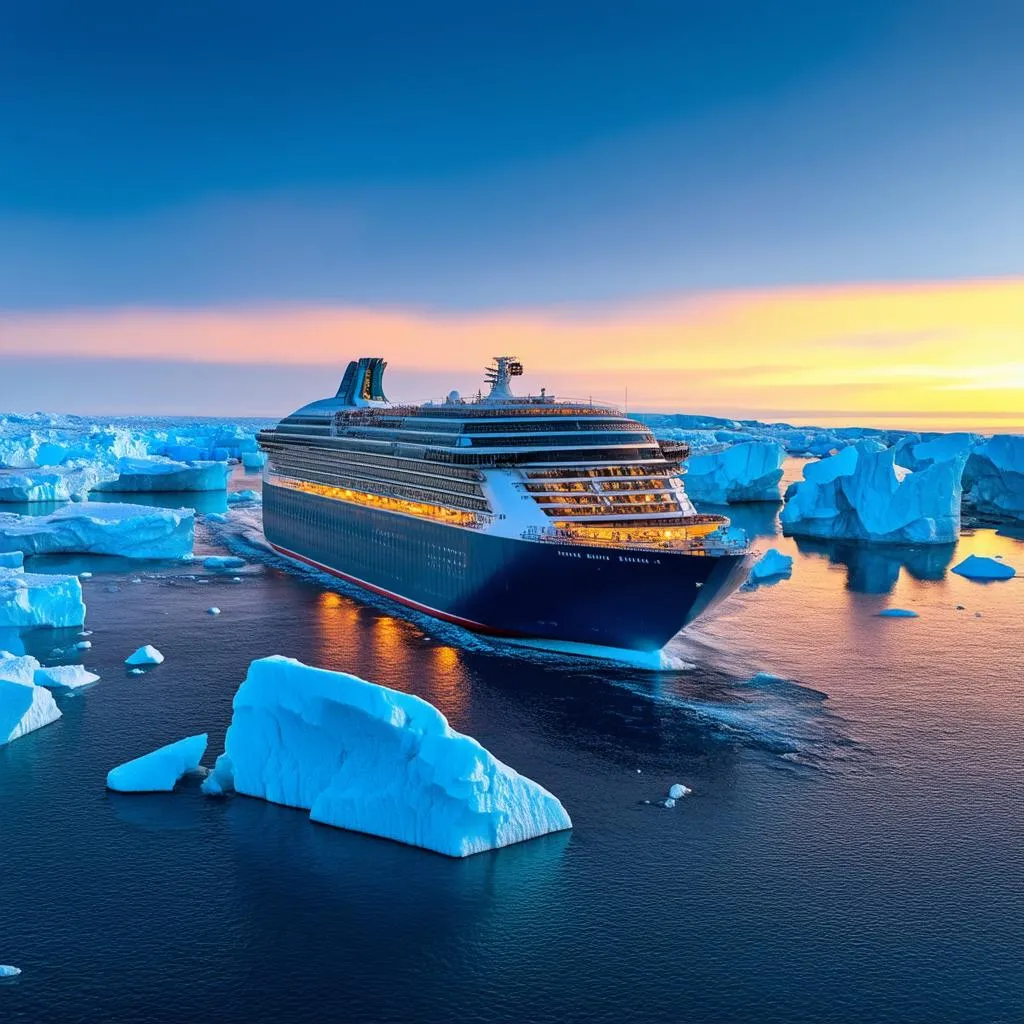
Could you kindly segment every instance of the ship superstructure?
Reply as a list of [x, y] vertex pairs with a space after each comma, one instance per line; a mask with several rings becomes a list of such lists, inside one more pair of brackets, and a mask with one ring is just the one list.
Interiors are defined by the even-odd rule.
[[281, 551], [413, 607], [483, 632], [653, 651], [741, 579], [745, 549], [723, 536], [724, 518], [696, 513], [679, 476], [686, 446], [657, 441], [646, 426], [601, 403], [562, 400], [545, 393], [516, 397], [510, 384], [523, 368], [513, 356], [498, 356], [485, 373], [490, 390], [467, 401], [454, 391], [441, 401], [412, 405], [392, 405], [383, 393], [384, 360], [368, 357], [350, 363], [336, 395], [304, 406], [259, 437], [268, 458], [264, 482], [264, 528], [269, 541]]

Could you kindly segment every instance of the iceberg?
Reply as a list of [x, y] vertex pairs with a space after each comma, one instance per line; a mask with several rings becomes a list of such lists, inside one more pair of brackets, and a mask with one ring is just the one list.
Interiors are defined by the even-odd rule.
[[51, 689], [77, 689], [91, 685], [99, 680], [100, 676], [89, 671], [79, 664], [73, 664], [38, 668], [34, 674], [34, 682], [37, 686], [41, 686]]
[[971, 452], [964, 473], [965, 502], [971, 505], [979, 512], [1003, 518], [1024, 520], [1024, 435], [1004, 435], [994, 436]]
[[172, 743], [113, 768], [107, 775], [106, 788], [120, 792], [170, 792], [183, 775], [198, 768], [207, 746], [207, 734], [199, 734]]
[[295, 660], [277, 656], [253, 661], [233, 701], [233, 717], [225, 739], [225, 760], [218, 759], [213, 775], [222, 791], [230, 785], [239, 793], [310, 811], [311, 820], [399, 841], [455, 857], [463, 857], [572, 827], [568, 813], [552, 794], [497, 760], [476, 741], [452, 730], [444, 716], [432, 705], [418, 697], [379, 686], [348, 674], [309, 667]]
[[971, 555], [953, 567], [951, 571], [966, 578], [977, 580], [1004, 580], [1014, 578], [1017, 572], [1014, 567], [1003, 562], [986, 556]]
[[226, 490], [230, 469], [226, 461], [177, 461], [161, 456], [147, 456], [140, 458], [121, 458], [114, 467], [118, 475], [115, 479], [100, 484], [96, 489], [100, 491], [117, 492], [198, 492]]
[[25, 516], [12, 513], [0, 513], [0, 551], [21, 551], [26, 554], [77, 553], [116, 555], [127, 558], [184, 560], [192, 553], [195, 512], [189, 509], [169, 509], [126, 504], [88, 502], [79, 505], [67, 506], [47, 515]]
[[243, 466], [247, 469], [260, 469], [267, 463], [267, 455], [263, 452], [241, 452], [241, 459]]
[[897, 464], [913, 471], [923, 469], [935, 463], [962, 456], [967, 457], [975, 447], [981, 443], [982, 439], [979, 435], [966, 432], [955, 432], [944, 434], [927, 434], [924, 438], [916, 434], [907, 435], [895, 446]]
[[14, 470], [0, 470], [0, 503], [16, 503], [23, 504], [65, 502], [71, 500], [79, 501], [84, 499], [88, 492], [98, 485], [111, 474], [100, 466], [88, 464], [41, 468], [33, 467]]
[[918, 613], [911, 610], [899, 608], [889, 608], [878, 612], [878, 617], [901, 618], [914, 618], [918, 617]]
[[17, 977], [22, 973], [20, 969], [14, 966], [8, 965], [0, 965], [0, 979]]
[[868, 438], [846, 448], [835, 455], [804, 466], [804, 480], [795, 485], [780, 517], [786, 535], [910, 544], [939, 544], [955, 542], [959, 534], [960, 518], [961, 480], [965, 457], [962, 453], [914, 472], [895, 465], [895, 448], [886, 448], [879, 442]]
[[68, 627], [84, 625], [86, 611], [79, 579], [75, 576], [26, 573], [22, 568], [0, 568], [0, 627]]
[[671, 786], [669, 790], [668, 797], [673, 800], [678, 800], [692, 793], [692, 789], [682, 784], [676, 783]]
[[785, 454], [783, 447], [776, 441], [755, 441], [738, 443], [718, 451], [710, 451], [690, 457], [685, 464], [685, 490], [693, 501], [717, 504], [758, 501], [778, 501], [780, 497], [778, 486], [783, 474], [782, 465]]
[[39, 662], [32, 656], [16, 656], [0, 651], [0, 746], [8, 743], [61, 718], [61, 713], [49, 691], [34, 682], [35, 673], [40, 667]]
[[790, 577], [792, 573], [793, 558], [780, 552], [775, 548], [771, 548], [763, 555], [750, 571], [747, 583], [758, 584], [771, 580], [777, 580]]
[[126, 659], [124, 663], [130, 666], [153, 665], [160, 664], [165, 660], [163, 654], [151, 645], [144, 645], [138, 649]]
[[24, 562], [24, 554], [19, 550], [8, 552], [0, 552], [0, 568], [18, 569], [23, 568]]

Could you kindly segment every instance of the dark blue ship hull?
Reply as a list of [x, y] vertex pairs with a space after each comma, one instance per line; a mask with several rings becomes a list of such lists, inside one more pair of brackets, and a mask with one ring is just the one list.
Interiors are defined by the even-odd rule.
[[681, 629], [742, 583], [746, 569], [744, 554], [705, 555], [670, 551], [626, 551], [600, 547], [505, 538], [339, 501], [268, 483], [263, 488], [264, 532], [269, 542], [281, 553], [334, 574], [405, 605], [475, 631], [500, 636], [589, 644], [641, 651], [659, 650]]

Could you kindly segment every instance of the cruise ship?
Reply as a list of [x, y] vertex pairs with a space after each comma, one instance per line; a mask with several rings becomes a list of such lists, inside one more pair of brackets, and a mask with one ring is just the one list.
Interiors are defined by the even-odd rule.
[[485, 372], [487, 390], [467, 399], [453, 391], [442, 400], [416, 405], [391, 404], [384, 395], [384, 359], [362, 358], [349, 363], [336, 395], [307, 404], [258, 436], [267, 457], [263, 482], [264, 533], [275, 551], [426, 614], [486, 635], [561, 644], [653, 652], [742, 583], [749, 562], [745, 541], [731, 538], [725, 517], [699, 514], [685, 493], [681, 473], [686, 446], [656, 440], [648, 428], [609, 404], [559, 399], [547, 393], [516, 397], [511, 384], [524, 368], [513, 356], [498, 356]]

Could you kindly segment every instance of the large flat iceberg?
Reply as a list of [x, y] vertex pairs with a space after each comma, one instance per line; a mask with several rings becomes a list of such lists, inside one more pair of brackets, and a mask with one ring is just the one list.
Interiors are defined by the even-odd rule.
[[35, 684], [35, 673], [40, 667], [39, 662], [32, 656], [15, 656], [0, 650], [0, 746], [8, 743], [61, 718], [61, 713], [49, 691]]
[[45, 516], [24, 516], [11, 513], [0, 513], [0, 551], [20, 550], [26, 554], [63, 553], [83, 553], [113, 555], [141, 559], [183, 559], [191, 555], [194, 535], [194, 512], [189, 509], [168, 509], [125, 504], [87, 502], [62, 508]]
[[758, 501], [779, 501], [779, 483], [783, 474], [782, 465], [785, 455], [782, 445], [775, 441], [755, 440], [734, 444], [724, 449], [691, 456], [686, 462], [685, 489], [693, 501], [717, 504]]
[[20, 568], [0, 568], [0, 627], [70, 627], [84, 624], [86, 611], [82, 596], [81, 584], [77, 576], [26, 573]]
[[164, 746], [114, 768], [108, 773], [106, 781], [107, 788], [121, 792], [162, 792], [171, 791], [182, 776], [198, 767], [207, 747], [207, 734], [199, 734]]
[[232, 720], [215, 773], [219, 792], [232, 787], [239, 793], [310, 811], [311, 820], [404, 842], [455, 857], [463, 857], [572, 827], [568, 813], [552, 794], [497, 760], [476, 741], [454, 731], [436, 708], [418, 697], [379, 686], [350, 675], [309, 667], [293, 659], [270, 657], [254, 661], [234, 698]]
[[977, 511], [998, 517], [1024, 520], [1024, 435], [1004, 435], [995, 436], [972, 451], [964, 473], [965, 502], [971, 504]]
[[160, 456], [149, 456], [141, 458], [124, 458], [119, 460], [115, 467], [117, 474], [115, 479], [102, 483], [97, 487], [97, 491], [122, 492], [206, 492], [226, 489], [230, 470], [226, 461], [178, 461]]
[[0, 504], [7, 503], [27, 504], [61, 502], [72, 500], [83, 500], [89, 491], [111, 475], [104, 467], [86, 463], [79, 465], [40, 468], [36, 467], [0, 470]]
[[932, 464], [916, 473], [895, 465], [895, 448], [886, 448], [879, 442], [867, 438], [835, 455], [804, 466], [804, 480], [795, 485], [780, 518], [786, 535], [910, 544], [940, 544], [955, 541], [960, 531], [961, 474], [966, 456], [962, 453]]

